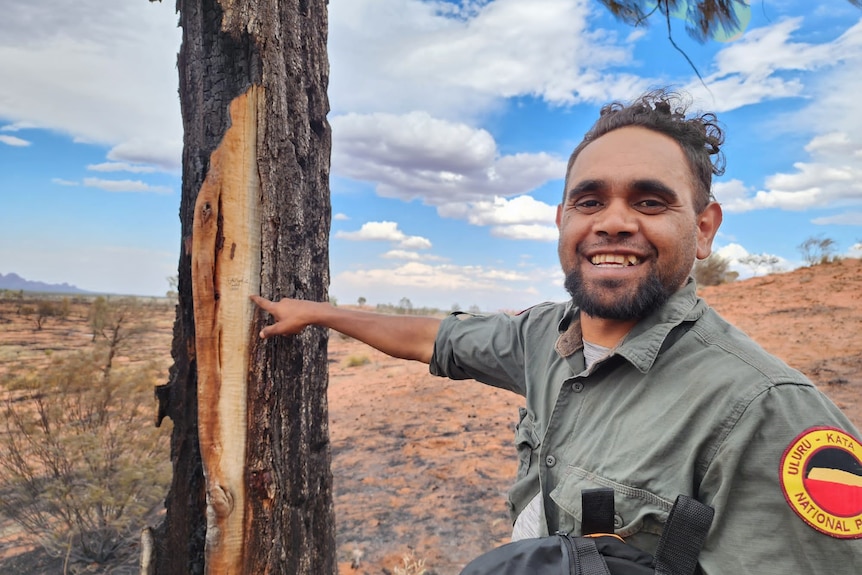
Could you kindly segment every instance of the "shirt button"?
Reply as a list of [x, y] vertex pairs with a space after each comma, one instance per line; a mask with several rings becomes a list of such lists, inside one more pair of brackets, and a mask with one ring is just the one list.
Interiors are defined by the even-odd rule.
[[546, 465], [549, 467], [553, 467], [556, 463], [556, 458], [552, 455], [548, 455], [546, 458]]
[[613, 519], [613, 525], [615, 529], [619, 529], [623, 527], [624, 523], [623, 522], [623, 518], [617, 513], [615, 513]]
[[577, 382], [572, 384], [572, 390], [576, 393], [580, 393], [584, 388], [584, 384], [581, 382]]

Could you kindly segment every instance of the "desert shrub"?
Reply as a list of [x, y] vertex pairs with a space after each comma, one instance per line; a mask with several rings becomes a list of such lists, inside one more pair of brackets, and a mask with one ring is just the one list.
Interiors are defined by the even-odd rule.
[[32, 540], [40, 543], [49, 554], [66, 557], [73, 564], [106, 564], [124, 561], [134, 552], [136, 540], [149, 515], [161, 506], [170, 478], [170, 465], [167, 457], [168, 435], [153, 425], [152, 390], [160, 375], [157, 367], [151, 363], [117, 364], [115, 358], [131, 330], [121, 323], [105, 329], [105, 337], [90, 350], [54, 358], [45, 369], [13, 372], [1, 383], [7, 397], [0, 411], [0, 498], [0, 513], [15, 521]]
[[394, 575], [426, 575], [427, 571], [425, 567], [425, 559], [417, 559], [414, 554], [411, 552], [406, 554], [402, 558], [402, 566], [395, 566], [393, 570]]
[[347, 358], [347, 367], [356, 367], [369, 364], [370, 362], [369, 358], [364, 355], [352, 355]]
[[806, 263], [810, 266], [828, 263], [833, 259], [833, 254], [836, 248], [836, 244], [833, 239], [820, 236], [808, 238], [799, 245], [798, 248]]
[[698, 285], [703, 286], [711, 286], [729, 282], [734, 280], [739, 275], [729, 270], [729, 261], [716, 253], [713, 253], [705, 259], [696, 261], [692, 273]]

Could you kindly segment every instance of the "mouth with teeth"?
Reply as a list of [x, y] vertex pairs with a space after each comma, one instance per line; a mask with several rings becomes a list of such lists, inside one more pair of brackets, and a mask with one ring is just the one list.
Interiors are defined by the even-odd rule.
[[634, 255], [610, 254], [598, 254], [591, 257], [590, 261], [593, 265], [600, 266], [621, 267], [634, 266], [641, 263], [641, 259]]

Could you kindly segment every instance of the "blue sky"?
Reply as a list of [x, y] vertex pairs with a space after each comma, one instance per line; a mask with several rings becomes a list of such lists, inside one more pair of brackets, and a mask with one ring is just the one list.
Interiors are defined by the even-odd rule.
[[[694, 62], [710, 90], [705, 90], [684, 58], [670, 46], [662, 20], [636, 30], [618, 23], [594, 0], [509, 0], [445, 2], [410, 0], [330, 0], [330, 120], [333, 129], [332, 188], [331, 293], [340, 303], [395, 303], [406, 297], [419, 306], [517, 310], [540, 301], [566, 299], [556, 254], [555, 207], [560, 198], [566, 159], [607, 100], [629, 100], [650, 87], [669, 86], [691, 92], [697, 110], [717, 112], [727, 131], [727, 173], [715, 181], [714, 193], [725, 209], [725, 219], [714, 246], [743, 277], [766, 272], [741, 265], [738, 259], [751, 254], [775, 255], [785, 271], [803, 264], [798, 245], [812, 236], [831, 237], [842, 255], [862, 256], [862, 12], [844, 0], [755, 2], [744, 34], [730, 41], [699, 44], [685, 35], [685, 21], [672, 19], [674, 38]], [[0, 36], [0, 272], [51, 283], [68, 282], [90, 291], [163, 296], [176, 270], [180, 243], [178, 221], [182, 135], [177, 90], [176, 56], [181, 38], [173, 3], [138, 0], [31, 0], [4, 7]]]

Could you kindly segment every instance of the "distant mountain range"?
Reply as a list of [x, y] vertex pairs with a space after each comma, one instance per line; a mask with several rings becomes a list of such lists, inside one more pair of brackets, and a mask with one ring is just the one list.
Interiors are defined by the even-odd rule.
[[4, 274], [0, 273], [0, 289], [19, 291], [18, 290], [37, 292], [75, 294], [84, 294], [93, 293], [78, 288], [67, 283], [57, 284], [50, 284], [38, 281], [32, 281], [23, 278], [14, 273]]

